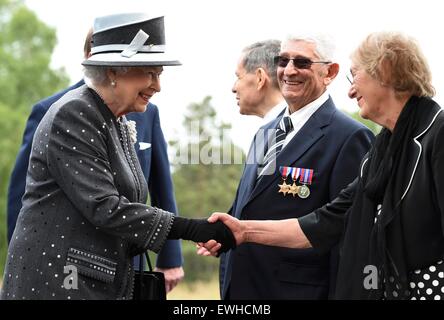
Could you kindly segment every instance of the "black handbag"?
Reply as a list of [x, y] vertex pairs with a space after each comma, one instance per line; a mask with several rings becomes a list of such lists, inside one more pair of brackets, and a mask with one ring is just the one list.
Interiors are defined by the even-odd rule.
[[[139, 256], [139, 270], [135, 270], [135, 275], [133, 296], [133, 300], [166, 300], [166, 293], [164, 273], [160, 272], [154, 272], [147, 252]], [[144, 271], [143, 264], [144, 254], [148, 264], [149, 271]]]

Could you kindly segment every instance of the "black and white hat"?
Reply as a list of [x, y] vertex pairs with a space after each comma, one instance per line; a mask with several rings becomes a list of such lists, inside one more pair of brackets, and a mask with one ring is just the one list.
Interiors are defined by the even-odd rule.
[[81, 63], [86, 66], [172, 66], [181, 65], [180, 61], [168, 56], [165, 52], [165, 41], [164, 20], [163, 16], [153, 18], [144, 13], [127, 13], [100, 17], [95, 19], [93, 28], [94, 32], [92, 37], [91, 48], [91, 56]]

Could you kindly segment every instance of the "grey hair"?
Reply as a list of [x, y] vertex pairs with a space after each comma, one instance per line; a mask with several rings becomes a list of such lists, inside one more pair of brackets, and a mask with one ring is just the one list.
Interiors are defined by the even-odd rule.
[[272, 80], [273, 87], [279, 88], [277, 77], [277, 67], [274, 62], [274, 57], [279, 55], [280, 47], [281, 44], [279, 40], [267, 40], [254, 43], [248, 46], [243, 49], [243, 66], [248, 73], [256, 72], [254, 71], [258, 68], [264, 68]]
[[324, 61], [334, 62], [335, 58], [335, 46], [333, 37], [331, 35], [318, 33], [319, 34], [293, 34], [288, 36], [286, 40], [282, 42], [282, 47], [287, 43], [293, 41], [302, 41], [311, 43], [315, 44], [315, 52], [323, 62]]
[[96, 66], [84, 66], [83, 73], [84, 73], [85, 83], [90, 86], [91, 85], [96, 85], [105, 86], [109, 85], [110, 81], [107, 74], [108, 71], [112, 71], [119, 75], [125, 74], [131, 69], [128, 67], [116, 67]]

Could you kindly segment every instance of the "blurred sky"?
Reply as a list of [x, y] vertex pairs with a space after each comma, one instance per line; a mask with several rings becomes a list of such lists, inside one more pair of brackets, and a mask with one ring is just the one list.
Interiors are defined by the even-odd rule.
[[442, 31], [444, 27], [444, 21], [441, 1], [431, 0], [382, 0], [363, 1], [338, 0], [334, 1], [266, 0], [161, 0], [157, 1], [137, 0], [79, 0], [75, 1], [59, 0], [25, 0], [26, 4], [47, 24], [56, 28], [58, 41], [53, 57], [53, 66], [66, 68], [73, 84], [82, 77], [81, 63], [84, 37], [95, 17], [109, 14], [142, 11], [154, 15], [165, 15], [167, 49], [176, 54], [184, 65], [180, 67], [166, 67], [161, 79], [162, 89], [151, 101], [159, 106], [162, 124], [167, 140], [177, 137], [182, 126], [183, 115], [187, 104], [200, 101], [207, 95], [211, 95], [219, 117], [233, 126], [232, 135], [234, 141], [246, 151], [255, 132], [261, 124], [260, 118], [252, 116], [241, 116], [231, 89], [235, 79], [234, 72], [239, 55], [243, 47], [256, 41], [272, 38], [283, 39], [289, 34], [301, 31], [327, 32], [335, 37], [337, 48], [337, 59], [341, 66], [341, 72], [329, 89], [338, 107], [348, 111], [358, 111], [356, 104], [347, 98], [348, 83], [344, 72], [350, 68], [349, 54], [367, 34], [374, 31], [389, 30], [401, 31], [413, 36], [419, 41], [432, 69], [438, 102], [444, 106], [444, 72]]

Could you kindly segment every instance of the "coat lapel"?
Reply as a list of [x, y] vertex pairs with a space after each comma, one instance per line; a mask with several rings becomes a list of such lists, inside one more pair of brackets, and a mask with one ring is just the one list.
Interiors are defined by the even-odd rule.
[[256, 134], [253, 141], [247, 156], [245, 168], [239, 186], [239, 192], [238, 196], [234, 205], [234, 214], [238, 219], [244, 206], [250, 197], [251, 193], [255, 186], [258, 173], [258, 160], [262, 159], [264, 155], [264, 148], [268, 143], [267, 138], [268, 138], [267, 134], [268, 130], [275, 128], [279, 122], [283, 113], [282, 111], [281, 115], [261, 128]]
[[[273, 183], [277, 185], [277, 181], [281, 178], [279, 171], [279, 166], [292, 166], [297, 161], [324, 135], [323, 128], [330, 123], [333, 115], [337, 111], [331, 98], [329, 98], [310, 118], [300, 130], [285, 147], [278, 156], [276, 160], [276, 166], [273, 174], [264, 176], [260, 179], [253, 190], [249, 199], [245, 204], [246, 205]], [[280, 116], [277, 120], [280, 121]]]
[[432, 99], [422, 98], [418, 107], [422, 109], [427, 110], [420, 113], [420, 115], [423, 119], [420, 120], [421, 125], [415, 130], [414, 136], [411, 142], [413, 146], [412, 157], [410, 158], [414, 160], [409, 162], [409, 166], [407, 172], [404, 176], [404, 182], [402, 188], [403, 192], [398, 202], [402, 201], [408, 192], [411, 186], [423, 149], [421, 141], [423, 137], [428, 131], [432, 126], [438, 116], [442, 111], [441, 107], [434, 102]]

